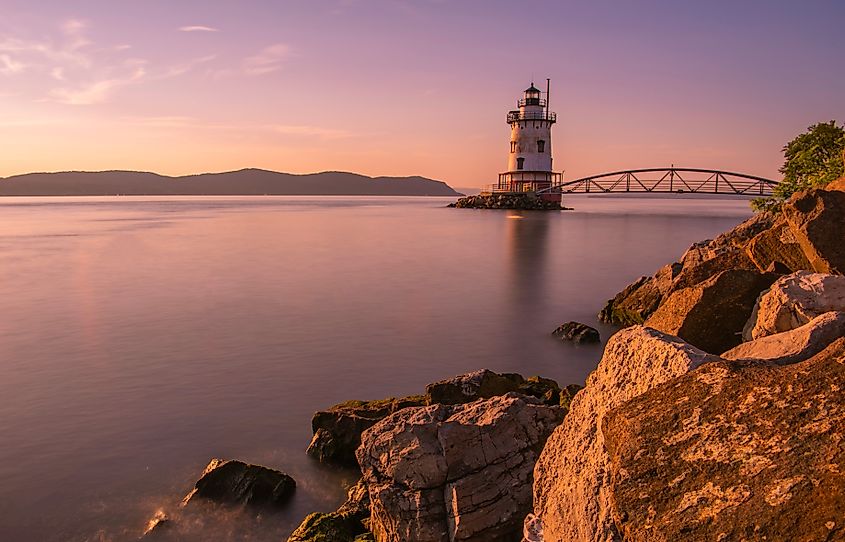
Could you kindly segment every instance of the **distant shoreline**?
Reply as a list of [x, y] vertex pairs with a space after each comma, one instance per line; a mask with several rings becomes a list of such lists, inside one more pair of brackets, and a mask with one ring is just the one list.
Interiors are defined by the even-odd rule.
[[112, 196], [116, 197], [135, 196], [443, 196], [455, 197], [463, 195], [443, 182], [419, 176], [395, 177], [373, 177], [347, 172], [325, 172], [309, 174], [293, 174], [257, 169], [244, 169], [236, 171], [169, 177], [150, 172], [122, 171], [34, 173], [13, 176], [0, 179], [0, 196], [22, 196], [29, 197]]

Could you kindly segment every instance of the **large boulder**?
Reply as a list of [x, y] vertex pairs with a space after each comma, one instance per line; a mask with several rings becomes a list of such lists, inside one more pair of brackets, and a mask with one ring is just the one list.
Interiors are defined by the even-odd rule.
[[185, 505], [198, 498], [202, 498], [217, 502], [257, 506], [279, 506], [285, 504], [292, 496], [296, 487], [295, 481], [285, 473], [261, 466], [248, 464], [235, 460], [212, 459], [195, 485], [194, 489], [182, 500]]
[[543, 405], [538, 399], [511, 393], [463, 405], [435, 405], [401, 410], [365, 431], [357, 455], [372, 502], [370, 526], [378, 542], [501, 542], [517, 539], [522, 531], [522, 520], [531, 508], [532, 470], [544, 442], [566, 413], [565, 408]]
[[[534, 513], [541, 521], [544, 540], [552, 541], [607, 542], [614, 532], [610, 509], [609, 459], [604, 448], [604, 438], [599, 428], [606, 412], [666, 381], [686, 373], [704, 363], [719, 360], [679, 339], [642, 326], [634, 326], [618, 332], [610, 338], [598, 367], [588, 378], [585, 388], [576, 395], [571, 404], [569, 414], [548, 440], [534, 471]], [[530, 529], [537, 531], [536, 521], [532, 516]]]
[[697, 285], [726, 270], [739, 269], [756, 270], [756, 266], [743, 250], [736, 248], [729, 248], [712, 257], [696, 264], [685, 266], [673, 280], [671, 284], [664, 292], [664, 296], [669, 296], [675, 291]]
[[602, 430], [612, 466], [612, 509], [614, 522], [626, 542], [682, 541], [785, 540], [801, 542], [845, 539], [845, 525], [842, 514], [845, 504], [845, 447], [841, 446], [845, 429], [845, 406], [841, 391], [845, 386], [845, 339], [841, 339], [813, 358], [791, 366], [750, 365], [733, 362], [710, 363], [617, 407], [605, 416]]
[[771, 288], [763, 293], [757, 301], [751, 316], [744, 327], [743, 338], [747, 341], [794, 329], [807, 323], [814, 318], [829, 311], [845, 311], [845, 277], [804, 271], [800, 271], [780, 278], [772, 284]]
[[814, 270], [821, 273], [840, 274], [845, 273], [845, 233], [845, 191], [812, 189], [794, 195], [783, 205], [783, 213], [786, 219]]
[[784, 218], [780, 217], [771, 228], [763, 231], [749, 241], [745, 248], [748, 255], [760, 271], [765, 271], [773, 268], [782, 267], [791, 272], [811, 268], [811, 264], [804, 253], [796, 235]]
[[758, 295], [773, 283], [777, 275], [770, 273], [762, 273], [745, 269], [731, 269], [722, 272], [703, 282], [694, 286], [675, 291], [646, 322], [645, 325], [672, 335], [676, 335], [693, 345], [710, 353], [720, 353], [738, 345], [741, 341], [741, 333], [746, 322], [751, 315]]
[[816, 317], [806, 324], [789, 331], [766, 336], [740, 345], [722, 354], [721, 357], [728, 360], [760, 360], [780, 364], [788, 364], [806, 360], [818, 353], [839, 338], [845, 336], [845, 312], [828, 312]]
[[313, 438], [307, 449], [307, 453], [322, 462], [348, 466], [357, 466], [355, 451], [360, 444], [361, 433], [382, 419], [396, 411], [409, 406], [420, 406], [426, 404], [426, 397], [421, 395], [402, 398], [391, 398], [373, 401], [349, 401], [333, 406], [327, 410], [315, 413], [312, 419]]

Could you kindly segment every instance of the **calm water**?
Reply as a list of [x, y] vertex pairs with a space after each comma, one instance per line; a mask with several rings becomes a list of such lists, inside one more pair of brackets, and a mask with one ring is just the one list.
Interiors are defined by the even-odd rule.
[[606, 300], [632, 280], [676, 258], [690, 244], [731, 227], [749, 215], [746, 201], [726, 200], [577, 197], [567, 200], [577, 211], [551, 214], [445, 209], [440, 198], [9, 198], [0, 200], [0, 442], [0, 540], [134, 540], [157, 508], [173, 508], [211, 457], [237, 458], [282, 469], [299, 481], [295, 501], [279, 515], [260, 517], [221, 511], [209, 515], [195, 540], [282, 540], [308, 512], [336, 507], [354, 473], [323, 468], [305, 456], [312, 412], [347, 399], [420, 393], [428, 382], [479, 368], [548, 376], [564, 384], [582, 381], [600, 357], [601, 347], [575, 347], [548, 336], [559, 323], [576, 319], [599, 327], [605, 337], [613, 329], [598, 324], [595, 315]]

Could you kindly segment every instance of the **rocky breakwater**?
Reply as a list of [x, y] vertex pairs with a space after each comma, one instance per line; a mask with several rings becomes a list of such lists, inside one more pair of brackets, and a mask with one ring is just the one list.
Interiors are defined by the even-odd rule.
[[[783, 214], [759, 216], [715, 240], [694, 245], [681, 261], [666, 267], [662, 276], [641, 280], [630, 287], [623, 303], [644, 286], [660, 297], [645, 323], [663, 327], [674, 321], [676, 331], [722, 356], [716, 356], [661, 331], [634, 324], [611, 337], [599, 365], [571, 405], [570, 413], [549, 439], [534, 469], [534, 513], [526, 518], [526, 541], [576, 540], [594, 542], [773, 540], [844, 540], [845, 472], [845, 407], [841, 394], [845, 381], [845, 307], [840, 263], [845, 210], [834, 190], [810, 190], [787, 201]], [[765, 262], [748, 250], [750, 240], [788, 228], [795, 241], [770, 251]], [[727, 277], [762, 281], [735, 298], [743, 288], [723, 288], [720, 296], [707, 293]], [[695, 285], [678, 288], [676, 284], [709, 275]], [[800, 249], [806, 269], [793, 269]], [[706, 309], [710, 319], [730, 322], [714, 325], [701, 316]], [[759, 288], [760, 292], [748, 310], [751, 293]], [[718, 262], [732, 262], [735, 267], [720, 269]], [[723, 352], [728, 341], [743, 342]], [[770, 275], [782, 275], [766, 288]], [[829, 242], [832, 235], [839, 235], [840, 243]], [[748, 309], [746, 323], [738, 322]]]
[[449, 207], [458, 208], [489, 209], [539, 210], [568, 210], [558, 202], [545, 200], [531, 193], [518, 193], [516, 194], [499, 194], [468, 196], [461, 198], [455, 202], [448, 205]]

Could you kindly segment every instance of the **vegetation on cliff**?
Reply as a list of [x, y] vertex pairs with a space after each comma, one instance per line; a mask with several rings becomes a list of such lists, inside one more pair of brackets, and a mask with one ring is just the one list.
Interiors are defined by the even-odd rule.
[[774, 190], [774, 196], [766, 198], [757, 198], [752, 201], [752, 206], [755, 210], [762, 211], [776, 209], [793, 194], [799, 191], [815, 187], [823, 187], [842, 176], [845, 171], [843, 163], [843, 152], [845, 152], [845, 128], [833, 120], [810, 126], [807, 131], [797, 136], [783, 147], [783, 151], [785, 160], [779, 171], [784, 175], [782, 181]]

